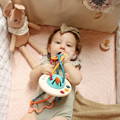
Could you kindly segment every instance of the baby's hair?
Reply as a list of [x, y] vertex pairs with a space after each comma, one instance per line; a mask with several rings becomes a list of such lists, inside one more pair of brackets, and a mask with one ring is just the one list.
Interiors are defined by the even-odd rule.
[[76, 50], [78, 55], [81, 51], [80, 38], [79, 36], [78, 38], [78, 35], [71, 31], [66, 31], [61, 33], [60, 31], [62, 31], [60, 29], [56, 29], [56, 31], [55, 29], [51, 35], [50, 35], [48, 39], [48, 42], [47, 49], [48, 47], [51, 43], [54, 36], [57, 32], [60, 32], [60, 34], [71, 33], [73, 34], [77, 42], [76, 45]]

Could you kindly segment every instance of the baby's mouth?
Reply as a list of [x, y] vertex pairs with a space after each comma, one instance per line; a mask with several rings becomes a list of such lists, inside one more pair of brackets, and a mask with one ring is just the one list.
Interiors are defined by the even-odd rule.
[[63, 52], [58, 52], [57, 55], [61, 55], [59, 54], [63, 55], [66, 53]]
[[56, 54], [64, 54], [65, 52], [65, 50], [61, 50]]
[[58, 54], [62, 54], [62, 52], [58, 52], [57, 54], [60, 55]]

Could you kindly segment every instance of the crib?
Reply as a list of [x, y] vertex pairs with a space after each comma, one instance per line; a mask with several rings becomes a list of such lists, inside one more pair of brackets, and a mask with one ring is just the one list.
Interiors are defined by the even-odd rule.
[[[39, 62], [42, 57], [41, 51], [37, 52], [34, 48], [43, 49], [47, 48], [46, 44], [49, 36], [53, 31], [55, 29], [63, 23], [77, 27], [80, 29], [81, 40], [82, 50], [79, 56], [81, 63], [81, 70], [83, 79], [76, 89], [77, 95], [76, 99], [80, 93], [80, 99], [88, 102], [92, 104], [95, 103], [100, 105], [98, 106], [106, 106], [106, 112], [110, 105], [111, 106], [119, 112], [120, 94], [120, 83], [119, 79], [120, 73], [120, 63], [119, 65], [120, 57], [119, 47], [120, 33], [119, 23], [120, 17], [119, 13], [120, 9], [120, 4], [119, 0], [114, 0], [112, 9], [108, 12], [102, 13], [102, 16], [96, 17], [98, 12], [90, 10], [83, 4], [83, 0], [40, 0], [41, 1], [34, 0], [34, 2], [31, 0], [13, 0], [13, 2], [20, 2], [26, 6], [26, 13], [29, 20], [41, 26], [41, 31], [36, 31], [30, 28], [30, 35], [29, 44], [26, 45], [27, 50], [30, 52], [35, 61], [36, 66]], [[0, 118], [2, 120], [4, 115], [6, 120], [18, 120], [28, 111], [29, 102], [32, 98], [36, 96], [38, 91], [33, 91], [28, 88], [29, 80], [29, 74], [31, 70], [31, 67], [24, 57], [17, 48], [12, 55], [8, 52], [9, 56], [11, 55], [11, 78], [9, 75], [9, 82], [7, 82], [8, 87], [3, 89], [0, 85], [0, 95], [5, 95], [2, 93], [5, 89], [9, 89], [6, 92], [6, 97], [2, 98], [2, 102], [0, 102], [0, 107], [3, 108], [4, 101], [7, 103], [4, 106], [8, 110], [2, 110]], [[2, 9], [0, 9], [0, 31], [1, 35], [5, 32], [6, 38], [0, 36], [0, 46], [1, 46], [3, 38], [9, 42], [9, 38], [7, 35], [7, 29], [3, 29], [6, 25], [5, 19], [2, 14]], [[94, 117], [91, 118], [83, 117], [84, 115], [80, 118], [79, 109], [77, 109], [77, 113], [73, 113], [78, 117], [73, 118], [73, 120], [80, 120], [78, 119], [87, 120], [98, 119]], [[110, 48], [106, 52], [100, 48], [101, 43], [103, 43], [108, 39]], [[1, 8], [9, 1], [0, 0]], [[120, 118], [120, 113], [118, 112], [116, 116], [118, 117], [110, 120], [119, 120]], [[2, 86], [2, 82], [3, 77], [1, 77], [2, 69], [0, 69], [0, 82]], [[111, 118], [104, 118], [104, 120], [108, 120]], [[0, 52], [0, 58], [2, 55]]]

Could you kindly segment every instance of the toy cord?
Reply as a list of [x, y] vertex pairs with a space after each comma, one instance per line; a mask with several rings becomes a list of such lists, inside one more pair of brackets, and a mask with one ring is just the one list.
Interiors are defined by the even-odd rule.
[[[65, 82], [65, 70], [64, 70], [63, 64], [61, 60], [61, 58], [62, 56], [61, 55], [58, 55], [58, 60], [60, 64], [60, 66], [62, 71], [62, 74], [63, 74], [63, 79], [62, 79], [62, 83], [64, 83]], [[64, 57], [64, 56], [63, 57]]]
[[54, 105], [54, 101], [49, 105], [45, 105], [41, 107], [42, 108], [38, 110], [38, 109], [33, 106], [47, 101], [52, 98], [52, 96], [48, 96], [47, 98], [40, 100], [37, 101], [37, 99], [39, 99], [43, 94], [44, 96], [45, 92], [42, 93], [35, 98], [30, 102], [30, 106], [28, 112], [31, 113], [34, 111], [37, 113], [39, 113], [43, 111], [45, 109], [49, 109], [53, 107]]
[[[59, 66], [60, 62], [58, 62], [54, 69], [53, 68], [52, 74], [54, 74], [56, 70]], [[64, 56], [61, 56], [59, 61], [63, 61], [64, 60]], [[58, 54], [57, 56], [59, 56]]]
[[62, 61], [63, 61], [65, 57], [63, 56], [65, 55], [57, 54], [58, 60], [58, 62], [54, 69], [53, 68], [52, 75], [56, 72], [54, 71], [60, 72], [57, 70], [60, 65], [62, 71], [63, 77], [62, 83], [66, 82], [65, 81], [65, 72]]

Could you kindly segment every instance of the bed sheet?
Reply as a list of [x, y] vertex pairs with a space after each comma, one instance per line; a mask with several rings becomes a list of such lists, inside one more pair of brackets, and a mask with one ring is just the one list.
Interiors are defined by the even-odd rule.
[[[81, 60], [81, 67], [82, 65], [81, 71], [83, 76], [83, 80], [81, 81], [80, 85], [78, 85], [76, 90], [80, 92], [80, 94], [86, 98], [100, 103], [109, 104], [114, 104], [116, 103], [116, 99], [115, 78], [115, 48], [114, 44], [115, 40], [115, 35], [113, 34], [104, 33], [100, 32], [85, 30], [81, 30], [80, 29], [82, 50], [80, 56], [79, 56]], [[17, 49], [12, 57], [12, 85], [9, 104], [8, 119], [6, 120], [20, 120], [21, 117], [27, 112], [30, 100], [35, 96], [37, 95], [37, 90], [35, 91], [29, 89], [29, 74], [31, 70], [31, 68], [22, 55]], [[46, 48], [46, 45], [48, 37], [53, 30], [55, 28], [51, 27], [47, 27], [42, 27], [41, 31], [37, 32], [33, 32], [31, 33], [30, 42], [35, 45], [42, 48]], [[107, 39], [110, 40], [110, 50], [105, 52], [101, 51], [99, 47], [100, 42]], [[27, 46], [27, 47], [36, 60], [36, 64], [39, 64], [39, 60], [43, 57], [42, 56], [34, 51], [33, 48], [28, 45]]]

